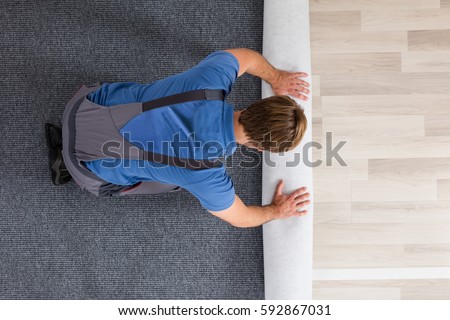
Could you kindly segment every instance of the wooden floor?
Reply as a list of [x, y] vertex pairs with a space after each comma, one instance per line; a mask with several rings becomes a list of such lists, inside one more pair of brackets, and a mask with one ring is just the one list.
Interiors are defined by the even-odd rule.
[[[450, 299], [450, 0], [310, 0], [311, 38], [313, 73], [313, 138], [325, 147], [314, 155], [325, 162], [314, 170], [315, 223], [314, 228], [314, 299]], [[331, 166], [326, 166], [326, 132], [331, 132], [333, 147], [341, 141], [347, 141], [339, 153], [348, 166], [341, 166], [334, 159]]]

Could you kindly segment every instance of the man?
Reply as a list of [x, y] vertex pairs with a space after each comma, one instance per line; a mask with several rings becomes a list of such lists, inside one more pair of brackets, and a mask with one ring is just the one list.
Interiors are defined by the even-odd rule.
[[[196, 159], [217, 158], [223, 155], [229, 156], [235, 151], [237, 143], [262, 151], [281, 152], [291, 150], [300, 143], [306, 129], [306, 118], [302, 110], [287, 94], [307, 101], [309, 82], [299, 79], [308, 75], [300, 72], [293, 73], [276, 69], [257, 52], [241, 48], [213, 52], [193, 68], [182, 73], [145, 85], [134, 83], [106, 83], [87, 96], [90, 104], [101, 108], [153, 100], [189, 91], [201, 89], [219, 89], [228, 93], [238, 77], [245, 73], [259, 77], [270, 84], [276, 96], [260, 100], [242, 111], [234, 112], [232, 106], [221, 100], [201, 100], [186, 102], [146, 111], [125, 122], [124, 126], [117, 129], [124, 138], [133, 144], [138, 144], [154, 153], [175, 157]], [[166, 184], [179, 186], [191, 192], [210, 213], [237, 227], [252, 227], [261, 225], [271, 220], [304, 215], [306, 210], [299, 211], [309, 204], [307, 189], [302, 187], [288, 195], [282, 194], [283, 182], [279, 182], [271, 204], [264, 206], [246, 206], [235, 193], [233, 184], [223, 165], [206, 169], [196, 170], [174, 166], [159, 166], [156, 162], [124, 159], [96, 159], [82, 162], [84, 166], [97, 176], [110, 183], [118, 185], [134, 185], [142, 181], [156, 181]], [[57, 176], [55, 166], [59, 162], [53, 161], [51, 165], [52, 174]], [[213, 151], [208, 148], [198, 148], [198, 144], [212, 146]]]

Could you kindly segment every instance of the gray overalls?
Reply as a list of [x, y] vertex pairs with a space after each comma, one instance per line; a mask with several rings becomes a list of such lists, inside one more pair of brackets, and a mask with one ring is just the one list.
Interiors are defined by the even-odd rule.
[[[83, 85], [68, 103], [63, 114], [62, 125], [63, 147], [62, 153], [65, 164], [70, 174], [79, 186], [98, 196], [116, 196], [132, 194], [152, 194], [175, 191], [181, 189], [177, 186], [153, 181], [143, 181], [131, 186], [116, 185], [103, 180], [85, 167], [82, 162], [108, 158], [115, 159], [146, 160], [190, 169], [201, 170], [219, 166], [221, 162], [217, 160], [205, 160], [185, 159], [168, 156], [147, 151], [132, 144], [122, 137], [119, 131], [125, 124], [137, 115], [155, 108], [198, 100], [224, 100], [224, 94], [222, 90], [196, 90], [169, 96], [143, 103], [133, 103], [110, 106], [102, 106], [94, 103], [87, 99], [87, 95], [100, 87], [99, 83], [89, 86]], [[111, 153], [111, 147], [115, 149]]]

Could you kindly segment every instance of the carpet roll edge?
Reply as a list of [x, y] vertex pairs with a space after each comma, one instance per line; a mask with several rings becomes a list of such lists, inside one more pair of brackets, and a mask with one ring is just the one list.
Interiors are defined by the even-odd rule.
[[[313, 204], [308, 207], [309, 214], [305, 217], [271, 221], [263, 226], [265, 299], [274, 300], [312, 299], [312, 288]], [[263, 54], [276, 68], [292, 71], [302, 71], [311, 75], [311, 65], [309, 23], [309, 0], [265, 0], [264, 8]], [[291, 152], [284, 155], [270, 155], [270, 159], [276, 163], [276, 167], [269, 166], [264, 160], [262, 166], [262, 205], [267, 204], [271, 202], [277, 181], [282, 178], [285, 182], [285, 194], [305, 185], [313, 197], [312, 168], [306, 165], [303, 161], [291, 168], [285, 165], [295, 154], [299, 154], [305, 144], [312, 141], [311, 115], [311, 92], [309, 101], [305, 102], [295, 99], [303, 108], [308, 121], [308, 127], [303, 140], [299, 146]], [[263, 83], [262, 88], [262, 98], [272, 95], [270, 88], [267, 84]], [[265, 151], [264, 158], [269, 155]], [[311, 76], [307, 80], [311, 83]]]

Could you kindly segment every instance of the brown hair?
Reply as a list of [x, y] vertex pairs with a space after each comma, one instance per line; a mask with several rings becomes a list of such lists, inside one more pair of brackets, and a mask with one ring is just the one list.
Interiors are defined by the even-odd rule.
[[240, 114], [239, 122], [243, 125], [245, 134], [251, 140], [251, 144], [271, 152], [282, 152], [291, 150], [297, 146], [301, 141], [307, 128], [307, 119], [302, 108], [292, 99], [287, 96], [273, 96], [258, 101], [252, 104]]

